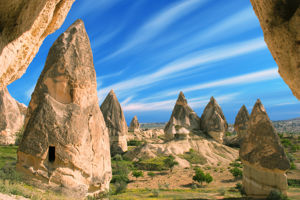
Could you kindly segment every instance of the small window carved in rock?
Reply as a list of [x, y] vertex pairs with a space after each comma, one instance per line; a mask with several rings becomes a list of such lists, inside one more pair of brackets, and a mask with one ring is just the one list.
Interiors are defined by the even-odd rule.
[[55, 147], [53, 146], [49, 146], [48, 157], [49, 162], [54, 162], [55, 160]]

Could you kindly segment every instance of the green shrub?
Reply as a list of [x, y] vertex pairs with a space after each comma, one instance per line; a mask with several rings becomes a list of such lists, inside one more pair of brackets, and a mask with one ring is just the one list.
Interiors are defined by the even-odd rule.
[[24, 131], [24, 127], [23, 126], [20, 130], [15, 133], [16, 138], [15, 142], [15, 146], [16, 144], [18, 146], [21, 142], [23, 135]]
[[236, 179], [241, 178], [242, 178], [243, 173], [242, 170], [238, 169], [240, 168], [235, 167], [229, 170]]
[[292, 187], [300, 187], [300, 180], [298, 179], [288, 179], [288, 185]]
[[142, 141], [134, 140], [129, 140], [127, 143], [128, 146], [140, 146], [142, 143]]
[[243, 167], [242, 163], [235, 161], [229, 164], [229, 165], [233, 167], [243, 168]]
[[118, 154], [116, 154], [113, 158], [112, 156], [112, 160], [117, 161], [122, 161], [123, 160], [122, 155]]
[[212, 176], [208, 173], [205, 174], [199, 167], [198, 167], [194, 169], [195, 173], [194, 177], [193, 175], [193, 180], [199, 182], [201, 185], [202, 187], [203, 182], [209, 183], [213, 181], [213, 180]]
[[241, 183], [237, 183], [235, 187], [240, 193], [242, 195], [246, 195], [245, 189], [244, 188], [242, 184]]
[[175, 157], [171, 155], [169, 155], [165, 160], [164, 158], [164, 162], [163, 160], [165, 166], [169, 168], [172, 173], [172, 171], [174, 166], [179, 164], [177, 163], [179, 162], [175, 161]]
[[202, 165], [207, 163], [207, 159], [202, 155], [198, 152], [197, 152], [192, 149], [190, 149], [189, 152], [185, 152], [183, 155], [180, 155], [178, 156], [188, 161], [189, 163], [194, 164], [200, 164]]
[[122, 181], [114, 183], [115, 190], [114, 193], [117, 194], [125, 192], [127, 188], [127, 184], [129, 183]]
[[112, 172], [113, 176], [111, 182], [113, 184], [114, 188], [114, 193], [116, 194], [121, 193], [125, 191], [129, 182], [128, 174], [129, 174], [132, 163], [131, 163], [127, 161], [113, 161], [112, 164]]
[[229, 136], [234, 135], [230, 132], [226, 132], [225, 135], [225, 136]]
[[276, 190], [271, 190], [270, 194], [268, 195], [267, 200], [288, 200], [287, 196], [283, 195], [280, 191]]
[[152, 197], [159, 197], [160, 191], [159, 189], [153, 189], [152, 192]]
[[133, 172], [132, 170], [132, 175], [137, 179], [139, 177], [143, 177], [143, 172], [141, 171], [134, 170]]
[[156, 177], [156, 174], [152, 172], [148, 172], [147, 174], [150, 178], [151, 177], [152, 180], [155, 175]]
[[281, 139], [281, 141], [282, 145], [286, 148], [292, 146], [292, 144], [290, 140], [286, 138], [285, 138]]
[[291, 162], [290, 164], [290, 168], [291, 170], [295, 170], [296, 168], [296, 166], [294, 162]]

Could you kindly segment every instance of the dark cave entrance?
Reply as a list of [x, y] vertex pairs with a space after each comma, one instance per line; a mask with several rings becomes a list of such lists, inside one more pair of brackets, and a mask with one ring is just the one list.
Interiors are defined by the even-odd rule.
[[55, 160], [55, 147], [53, 146], [49, 146], [48, 157], [49, 162], [53, 163]]

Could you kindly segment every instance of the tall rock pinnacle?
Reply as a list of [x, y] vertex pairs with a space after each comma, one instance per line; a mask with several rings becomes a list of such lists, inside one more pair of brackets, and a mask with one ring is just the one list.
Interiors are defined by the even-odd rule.
[[49, 52], [45, 66], [40, 76], [32, 96], [29, 106], [26, 118], [24, 135], [17, 154], [18, 155], [17, 170], [23, 172], [30, 178], [42, 180], [42, 183], [49, 187], [63, 192], [69, 195], [82, 197], [91, 192], [95, 193], [109, 189], [109, 185], [111, 177], [111, 167], [108, 132], [101, 112], [98, 104], [96, 75], [93, 63], [93, 58], [89, 40], [82, 20], [77, 20], [55, 41]]

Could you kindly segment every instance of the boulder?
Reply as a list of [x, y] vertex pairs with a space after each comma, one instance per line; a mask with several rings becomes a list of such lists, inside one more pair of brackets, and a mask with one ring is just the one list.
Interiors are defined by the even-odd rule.
[[120, 104], [113, 90], [111, 90], [105, 99], [101, 106], [101, 110], [103, 114], [106, 124], [107, 127], [109, 131], [110, 144], [111, 154], [112, 156], [118, 154], [120, 154], [126, 151], [127, 151], [127, 140], [126, 136], [128, 131], [128, 129], [124, 115]]
[[237, 134], [239, 139], [242, 139], [247, 134], [249, 119], [250, 117], [247, 109], [244, 104], [240, 109], [235, 119], [234, 128], [234, 129]]
[[200, 120], [198, 116], [197, 115], [188, 104], [183, 92], [180, 92], [180, 93], [177, 100], [172, 112], [170, 119], [166, 125], [164, 129], [165, 135], [167, 140], [170, 140], [176, 138], [183, 139], [188, 138], [189, 133], [194, 130], [198, 131], [199, 129], [200, 131]]
[[300, 61], [299, 57], [300, 51], [300, 0], [251, 0], [250, 1], [257, 16], [264, 34], [264, 39], [271, 53], [279, 68], [278, 72], [286, 83], [290, 88], [295, 96], [300, 100]]
[[74, 1], [75, 0], [12, 0], [8, 1], [4, 0], [0, 2], [0, 61], [1, 65], [0, 72], [0, 89], [3, 89], [4, 87], [22, 76], [38, 51], [44, 39], [50, 34], [57, 30], [63, 23]]
[[24, 123], [24, 119], [26, 114], [27, 107], [23, 104], [22, 104], [17, 101], [12, 97], [11, 96], [6, 88], [0, 90], [0, 145], [4, 145], [15, 144], [16, 139], [18, 132], [22, 132], [23, 127]]
[[128, 131], [133, 132], [140, 132], [140, 125], [138, 121], [137, 116], [134, 116], [130, 124], [130, 126], [128, 130]]
[[251, 113], [248, 132], [242, 141], [239, 154], [244, 165], [243, 176], [243, 185], [247, 195], [256, 198], [266, 198], [269, 194], [271, 190], [279, 190], [284, 194], [286, 194], [288, 188], [287, 179], [285, 172], [291, 167], [288, 159], [280, 142], [280, 140], [267, 114], [265, 109], [260, 100], [257, 100]]
[[221, 108], [217, 102], [214, 98], [215, 97], [211, 97], [209, 102], [205, 108], [201, 117], [201, 129], [215, 140], [220, 143], [223, 143], [223, 139], [224, 135], [228, 128], [228, 125], [224, 115]]
[[50, 49], [45, 66], [40, 76], [32, 96], [28, 109], [25, 122], [25, 129], [23, 138], [17, 152], [17, 170], [25, 174], [30, 181], [38, 186], [52, 189], [56, 191], [61, 191], [70, 196], [83, 197], [89, 194], [97, 193], [108, 190], [110, 181], [112, 177], [108, 130], [98, 104], [96, 74], [94, 69], [92, 52], [88, 36], [85, 29], [83, 21], [77, 20], [56, 40]]

